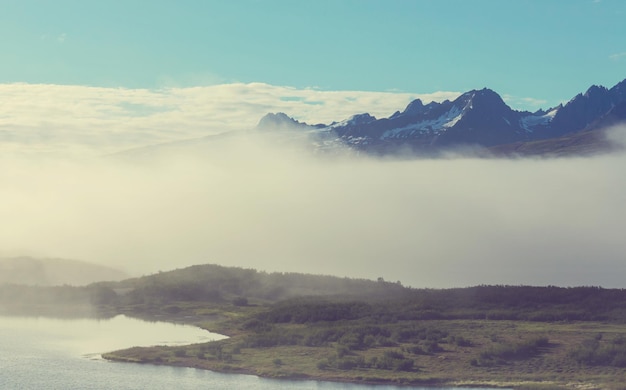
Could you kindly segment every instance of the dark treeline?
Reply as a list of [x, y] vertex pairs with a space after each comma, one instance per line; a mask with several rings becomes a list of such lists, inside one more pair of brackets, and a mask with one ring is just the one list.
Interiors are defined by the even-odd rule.
[[237, 296], [269, 303], [300, 296], [328, 296], [359, 297], [363, 299], [375, 299], [396, 298], [407, 295], [410, 290], [396, 283], [320, 275], [313, 275], [297, 273], [269, 273], [252, 269], [229, 267], [208, 264], [192, 266], [187, 268], [175, 270], [103, 285], [116, 290], [129, 290], [127, 301], [139, 303], [147, 301], [159, 300], [163, 303], [179, 301], [211, 301], [216, 302], [233, 300]]
[[416, 312], [430, 310], [430, 314], [444, 318], [454, 317], [459, 318], [525, 320], [536, 321], [607, 320], [626, 321], [626, 289], [606, 289], [599, 287], [564, 287], [502, 286], [480, 286], [465, 288], [438, 290], [415, 290], [412, 299], [405, 303]]
[[543, 321], [626, 321], [626, 290], [616, 290], [593, 287], [562, 288], [556, 287], [491, 286], [480, 286], [476, 287], [439, 290], [411, 290], [409, 295], [395, 299], [376, 301], [340, 301], [317, 298], [296, 298], [282, 301], [272, 306], [270, 310], [262, 314], [264, 320], [274, 323], [288, 322], [299, 323], [361, 319], [367, 318], [375, 323], [385, 323], [410, 320], [455, 319], [477, 319]]
[[32, 287], [17, 285], [0, 285], [0, 303], [5, 304], [90, 304], [122, 307], [147, 305], [154, 308], [184, 302], [231, 303], [237, 305], [271, 305], [261, 320], [273, 323], [285, 322], [302, 323], [368, 318], [375, 322], [427, 319], [480, 319], [546, 321], [626, 321], [626, 290], [585, 287], [480, 286], [465, 288], [441, 289], [415, 289], [378, 279], [377, 281], [295, 273], [269, 273], [255, 270], [215, 265], [198, 265], [190, 267], [117, 282], [96, 283], [85, 287]]

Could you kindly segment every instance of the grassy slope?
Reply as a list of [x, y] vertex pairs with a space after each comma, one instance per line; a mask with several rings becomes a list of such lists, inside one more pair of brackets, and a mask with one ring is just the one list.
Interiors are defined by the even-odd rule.
[[[414, 341], [398, 342], [388, 346], [375, 345], [366, 349], [349, 350], [342, 359], [370, 361], [374, 357], [381, 359], [387, 351], [396, 351], [415, 361], [410, 371], [401, 371], [370, 368], [339, 369], [335, 367], [320, 368], [320, 363], [335, 359], [345, 351], [340, 342], [331, 342], [323, 346], [285, 345], [266, 347], [246, 347], [246, 340], [255, 335], [255, 331], [243, 329], [244, 320], [250, 316], [255, 316], [262, 310], [257, 307], [229, 309], [225, 308], [220, 322], [205, 322], [202, 326], [213, 331], [229, 334], [231, 338], [220, 342], [177, 347], [133, 348], [104, 355], [109, 359], [136, 362], [187, 366], [226, 372], [246, 373], [275, 378], [304, 378], [339, 381], [434, 385], [464, 385], [513, 386], [517, 388], [545, 388], [531, 386], [539, 383], [550, 388], [577, 388], [620, 389], [626, 378], [623, 368], [603, 366], [587, 366], [579, 364], [570, 357], [572, 350], [585, 341], [595, 338], [601, 333], [606, 341], [626, 334], [624, 325], [594, 322], [552, 323], [519, 321], [453, 320], [402, 321], [387, 325], [391, 327], [414, 326], [443, 331], [448, 335], [438, 343], [442, 350], [427, 354], [412, 354], [405, 351], [407, 347], [415, 346]], [[550, 344], [528, 357], [503, 359], [499, 361], [480, 365], [474, 363], [485, 352], [503, 345], [513, 345], [539, 337], [547, 337]], [[332, 328], [364, 325], [362, 320], [335, 323], [299, 324], [288, 323], [275, 325], [277, 331], [284, 334], [295, 333], [306, 335], [325, 327]], [[459, 345], [452, 340], [460, 338], [469, 342]]]
[[520, 142], [492, 147], [488, 149], [493, 155], [506, 157], [511, 156], [528, 157], [532, 156], [548, 158], [559, 157], [571, 157], [597, 155], [617, 150], [621, 147], [612, 143], [607, 139], [603, 131], [599, 130], [592, 130], [590, 131], [583, 131], [565, 135], [561, 137], [550, 139], [527, 142]]

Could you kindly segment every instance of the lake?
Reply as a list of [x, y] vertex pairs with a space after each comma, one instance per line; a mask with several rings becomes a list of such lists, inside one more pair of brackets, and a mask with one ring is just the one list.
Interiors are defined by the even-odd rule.
[[110, 362], [102, 359], [99, 354], [109, 351], [134, 346], [165, 345], [177, 345], [211, 341], [226, 337], [190, 326], [158, 322], [148, 322], [121, 316], [106, 320], [76, 319], [71, 320], [36, 317], [0, 317], [0, 389], [127, 389], [176, 390], [193, 389], [239, 389], [262, 390], [284, 389], [305, 390], [317, 389], [332, 390], [391, 390], [408, 389], [403, 387], [380, 385], [364, 385], [311, 381], [296, 381], [265, 379], [250, 375], [226, 374], [197, 369]]

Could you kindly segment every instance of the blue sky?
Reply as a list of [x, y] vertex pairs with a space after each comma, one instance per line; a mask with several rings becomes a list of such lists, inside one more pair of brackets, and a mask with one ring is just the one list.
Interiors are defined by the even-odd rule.
[[489, 87], [506, 96], [514, 108], [545, 108], [570, 98], [594, 84], [612, 86], [626, 77], [626, 2], [619, 0], [527, 0], [505, 1], [486, 0], [456, 1], [396, 0], [295, 0], [185, 1], [140, 0], [78, 1], [67, 0], [47, 1], [1, 1], [0, 26], [1, 39], [0, 84], [16, 82], [154, 89], [254, 82], [298, 88], [312, 88], [327, 91], [396, 91], [412, 93], [431, 93], [437, 91], [464, 91], [475, 88]]

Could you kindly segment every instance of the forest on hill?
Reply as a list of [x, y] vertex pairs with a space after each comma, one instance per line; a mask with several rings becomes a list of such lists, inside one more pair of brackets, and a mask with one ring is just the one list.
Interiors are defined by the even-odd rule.
[[27, 286], [6, 283], [0, 286], [0, 302], [5, 309], [54, 308], [90, 305], [107, 309], [107, 313], [119, 311], [129, 313], [183, 312], [186, 305], [176, 305], [182, 302], [195, 306], [207, 303], [263, 306], [268, 308], [267, 316], [297, 322], [344, 319], [341, 309], [336, 311], [336, 319], [326, 312], [321, 319], [312, 314], [302, 314], [307, 311], [323, 313], [322, 306], [328, 309], [343, 307], [349, 317], [408, 320], [427, 319], [479, 319], [545, 321], [603, 321], [626, 322], [626, 290], [587, 286], [579, 287], [486, 285], [462, 288], [438, 289], [422, 289], [406, 287], [399, 282], [387, 282], [381, 278], [374, 280], [343, 278], [334, 276], [276, 272], [270, 273], [249, 269], [206, 264], [115, 282], [101, 282], [82, 287], [62, 286]]

